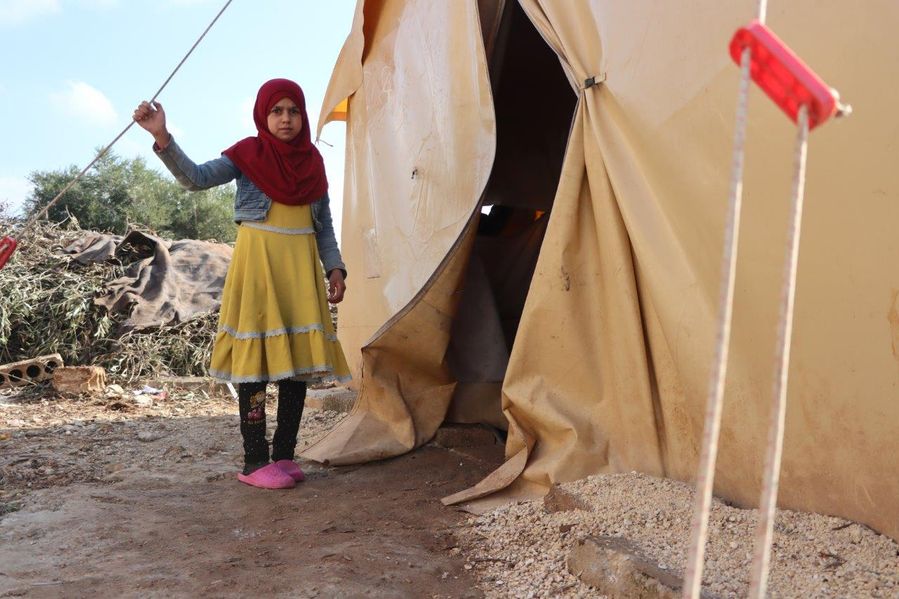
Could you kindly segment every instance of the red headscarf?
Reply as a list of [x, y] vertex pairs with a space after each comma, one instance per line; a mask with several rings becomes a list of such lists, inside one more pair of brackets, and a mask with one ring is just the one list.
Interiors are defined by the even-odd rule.
[[[223, 152], [259, 189], [274, 201], [288, 205], [309, 204], [323, 197], [328, 187], [322, 156], [311, 142], [311, 136], [304, 95], [300, 87], [292, 81], [285, 79], [274, 79], [263, 84], [257, 95], [253, 113], [258, 136], [245, 138]], [[286, 142], [279, 140], [269, 132], [267, 122], [268, 115], [273, 106], [284, 98], [289, 98], [301, 109], [303, 120], [302, 130], [292, 141]]]

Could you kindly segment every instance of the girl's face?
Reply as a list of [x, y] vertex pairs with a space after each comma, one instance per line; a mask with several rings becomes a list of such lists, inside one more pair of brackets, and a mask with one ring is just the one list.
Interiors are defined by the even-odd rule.
[[267, 118], [267, 124], [269, 132], [281, 141], [289, 142], [295, 138], [301, 131], [303, 127], [303, 117], [300, 109], [290, 98], [283, 98], [272, 107]]

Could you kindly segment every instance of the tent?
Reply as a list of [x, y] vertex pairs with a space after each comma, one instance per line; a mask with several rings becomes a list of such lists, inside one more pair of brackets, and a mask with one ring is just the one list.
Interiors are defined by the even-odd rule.
[[[726, 49], [733, 32], [755, 16], [756, 2], [567, 0], [359, 0], [351, 32], [335, 66], [319, 124], [346, 119], [347, 152], [342, 247], [351, 270], [348, 296], [340, 311], [340, 336], [360, 385], [357, 407], [336, 429], [305, 452], [310, 459], [345, 464], [396, 456], [427, 442], [443, 422], [481, 422], [507, 429], [506, 462], [485, 480], [444, 500], [476, 506], [497, 499], [537, 497], [552, 485], [598, 473], [636, 471], [688, 481], [695, 478], [714, 341], [738, 76]], [[893, 33], [899, 24], [899, 6], [891, 0], [873, 0], [857, 5], [827, 0], [774, 1], [769, 4], [767, 23], [855, 107], [852, 119], [823, 126], [811, 134], [779, 506], [852, 518], [899, 539], [899, 269], [899, 170], [894, 165], [899, 145], [899, 89], [889, 84], [899, 65]], [[773, 374], [777, 315], [786, 236], [795, 126], [756, 88], [750, 98], [744, 200], [731, 351], [714, 493], [741, 506], [755, 505], [761, 481]]]

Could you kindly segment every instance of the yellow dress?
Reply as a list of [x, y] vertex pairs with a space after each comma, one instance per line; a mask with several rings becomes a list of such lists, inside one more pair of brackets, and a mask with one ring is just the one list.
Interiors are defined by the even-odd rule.
[[310, 206], [290, 206], [273, 202], [265, 222], [243, 222], [239, 227], [232, 259], [224, 285], [219, 323], [209, 371], [213, 377], [234, 383], [272, 381], [284, 379], [309, 380], [327, 377], [345, 381], [350, 379], [348, 367], [330, 317], [323, 272], [316, 244]]

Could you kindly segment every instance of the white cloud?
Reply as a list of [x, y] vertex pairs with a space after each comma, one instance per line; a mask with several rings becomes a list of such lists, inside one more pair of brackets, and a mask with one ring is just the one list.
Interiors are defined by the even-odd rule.
[[118, 119], [116, 112], [112, 104], [104, 94], [85, 82], [68, 81], [66, 91], [53, 93], [50, 97], [51, 103], [65, 115], [85, 120], [91, 123], [106, 126], [115, 124]]
[[0, 203], [6, 204], [12, 214], [19, 214], [24, 204], [25, 200], [32, 190], [32, 185], [27, 179], [20, 177], [0, 176]]
[[0, 0], [0, 26], [14, 26], [45, 15], [58, 13], [61, 9], [59, 0]]

